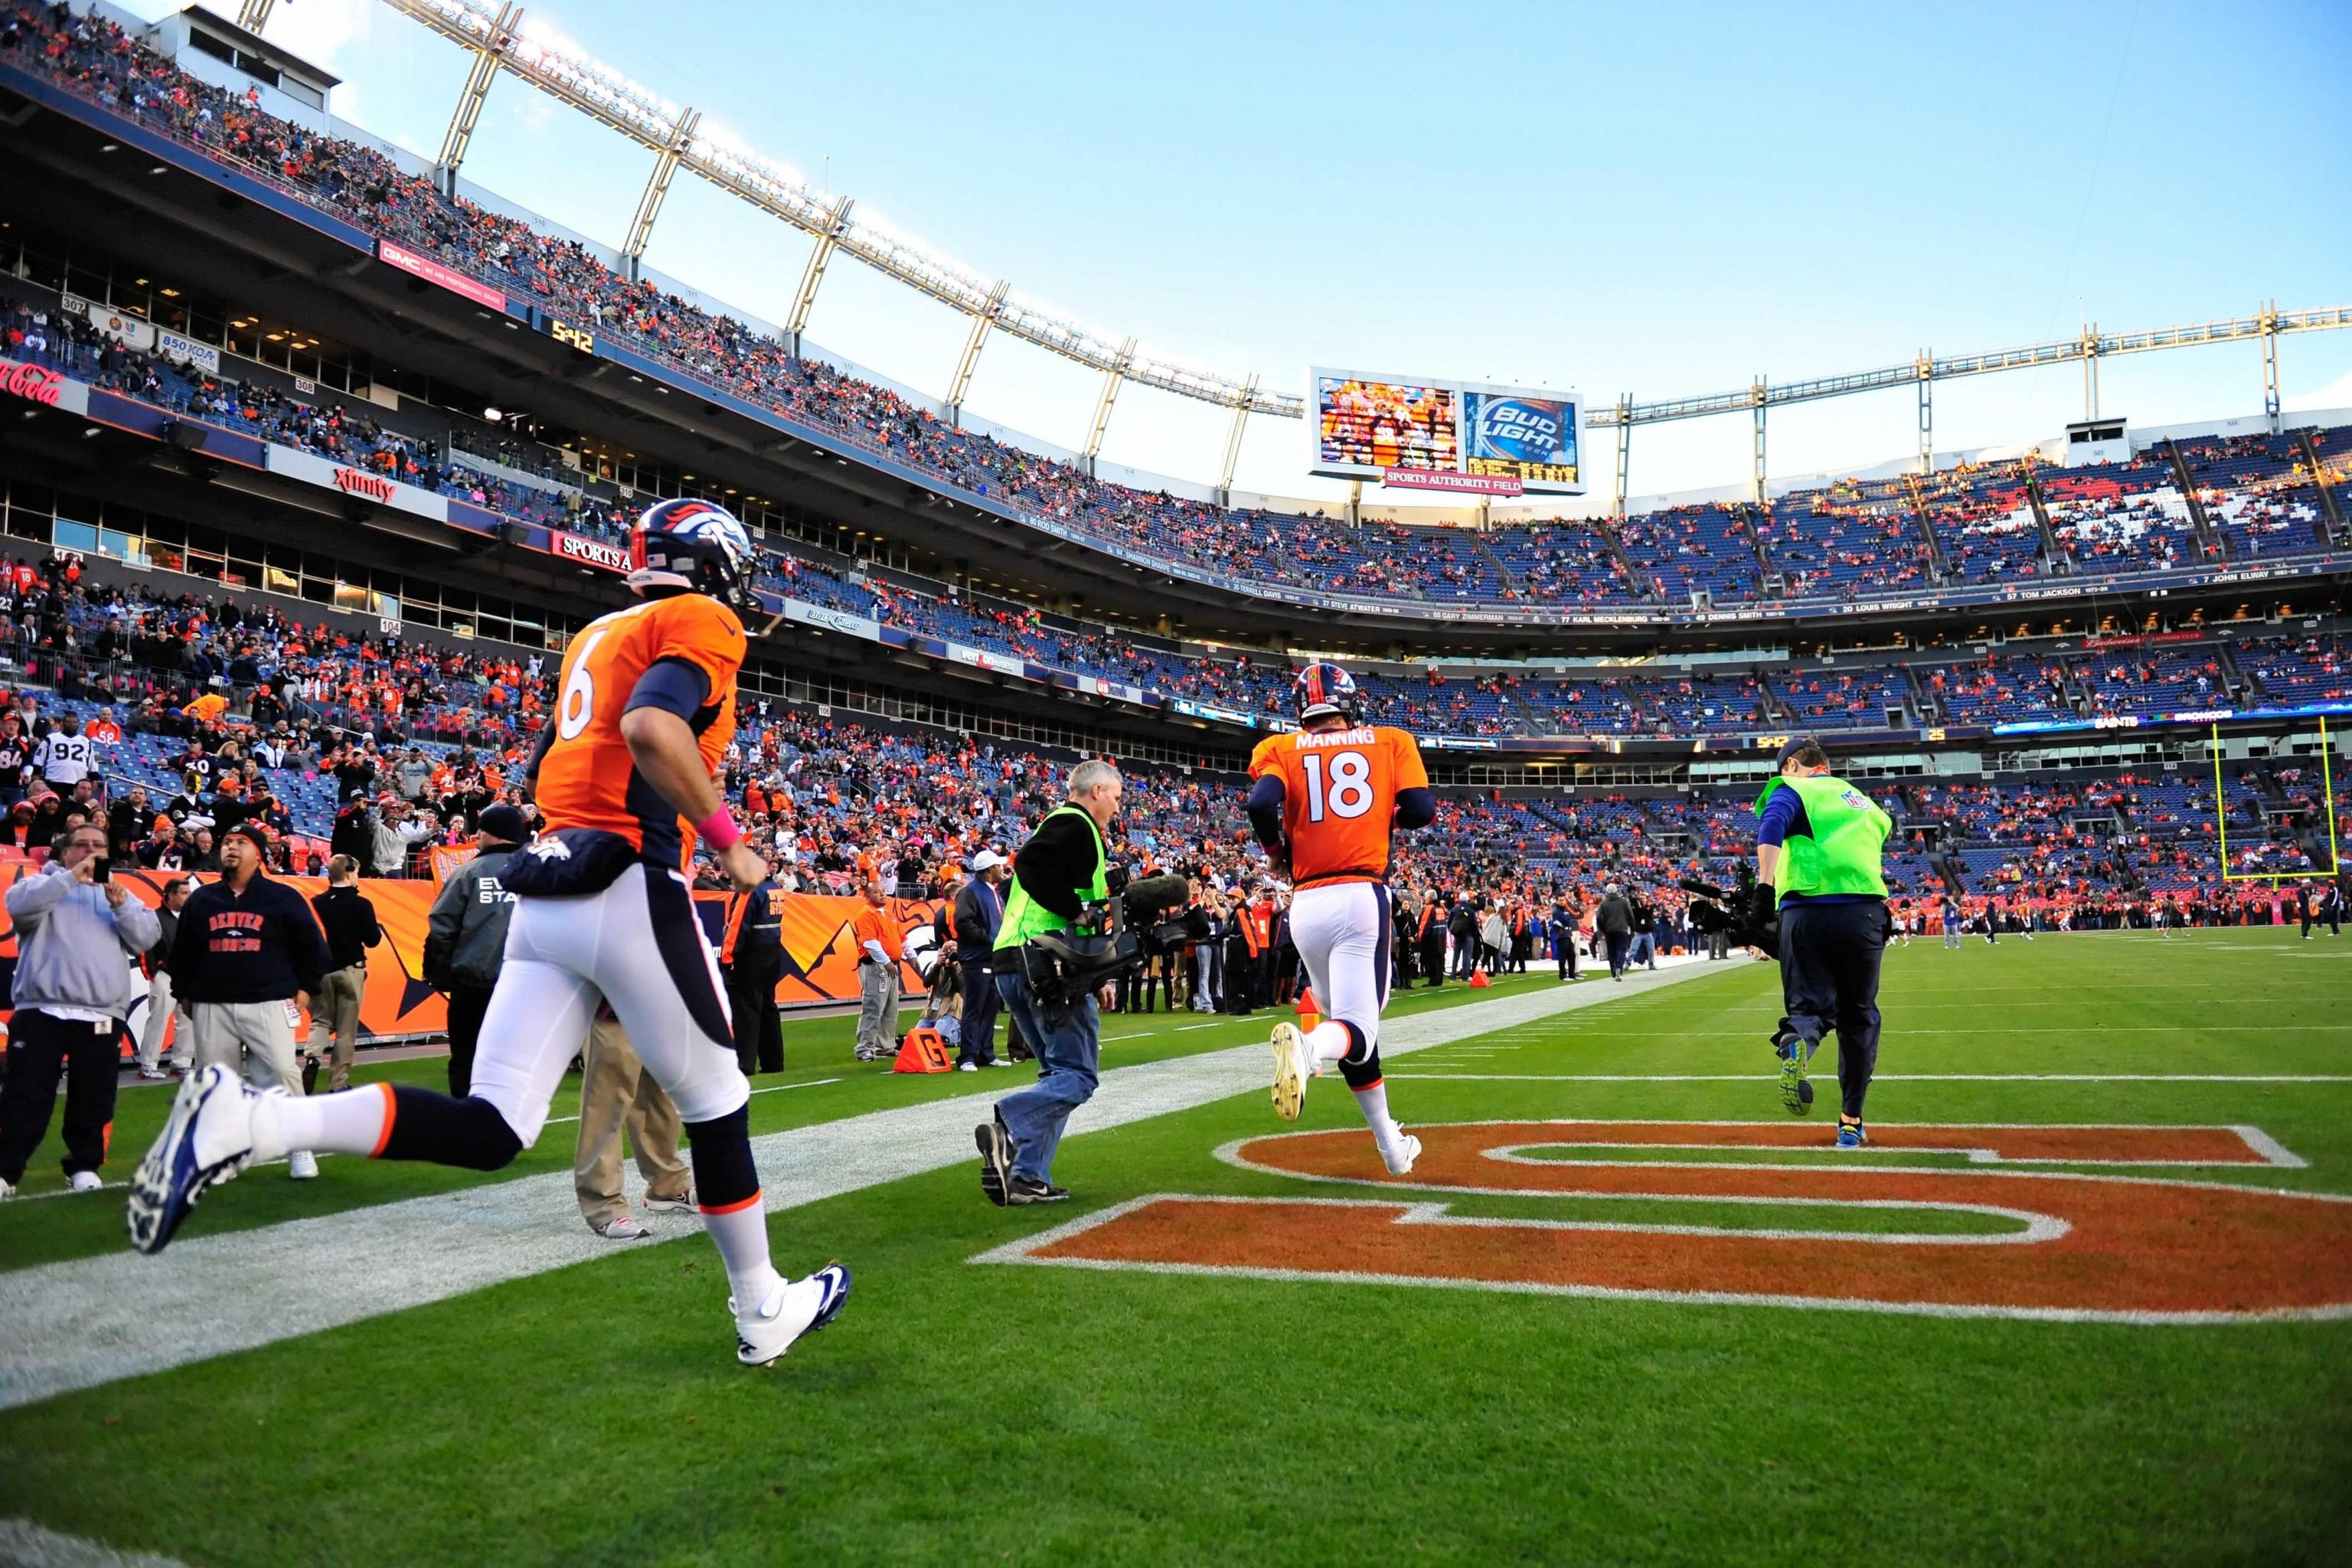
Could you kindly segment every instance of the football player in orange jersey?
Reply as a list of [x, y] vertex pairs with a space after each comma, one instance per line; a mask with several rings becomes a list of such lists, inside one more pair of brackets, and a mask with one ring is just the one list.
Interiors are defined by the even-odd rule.
[[748, 1136], [748, 1084], [739, 1066], [723, 989], [683, 876], [696, 839], [709, 845], [737, 889], [753, 889], [768, 872], [742, 838], [712, 779], [734, 731], [734, 690], [747, 644], [738, 608], [756, 609], [753, 551], [740, 524], [720, 507], [688, 498], [653, 505], [635, 527], [629, 584], [643, 602], [592, 622], [566, 649], [556, 703], [530, 769], [547, 832], [509, 859], [500, 880], [517, 899], [467, 1099], [385, 1083], [307, 1100], [252, 1091], [226, 1068], [208, 1068], [184, 1080], [165, 1127], [134, 1177], [128, 1212], [134, 1247], [160, 1252], [207, 1186], [253, 1163], [298, 1149], [499, 1170], [536, 1140], [570, 1061], [582, 1047], [600, 1001], [608, 1004], [691, 1134], [696, 1200], [730, 1278], [739, 1361], [765, 1365], [842, 1310], [851, 1278], [838, 1264], [790, 1282], [771, 1265], [763, 1202]]
[[1335, 1061], [1356, 1098], [1391, 1174], [1409, 1173], [1422, 1145], [1390, 1115], [1377, 1047], [1381, 1012], [1391, 988], [1392, 925], [1388, 876], [1391, 830], [1424, 826], [1435, 818], [1435, 803], [1415, 741], [1403, 730], [1363, 724], [1354, 679], [1334, 663], [1313, 663], [1299, 670], [1295, 686], [1301, 730], [1261, 741], [1250, 760], [1249, 816], [1278, 873], [1286, 871], [1294, 885], [1288, 929], [1326, 1017], [1310, 1032], [1283, 1022], [1273, 1029], [1274, 1108], [1286, 1121], [1300, 1116], [1307, 1080]]

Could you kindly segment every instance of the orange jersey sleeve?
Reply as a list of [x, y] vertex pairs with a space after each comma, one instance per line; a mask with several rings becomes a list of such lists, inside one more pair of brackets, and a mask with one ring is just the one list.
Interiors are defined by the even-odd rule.
[[1383, 726], [1364, 727], [1271, 737], [1258, 745], [1249, 767], [1253, 780], [1273, 772], [1283, 779], [1285, 829], [1294, 885], [1381, 879], [1390, 866], [1390, 838], [1396, 795], [1400, 790], [1427, 787], [1427, 776], [1415, 742], [1408, 732]]
[[551, 746], [541, 764], [535, 797], [549, 827], [591, 827], [622, 835], [650, 861], [683, 866], [689, 851], [690, 830], [674, 807], [637, 773], [619, 723], [641, 677], [660, 659], [680, 659], [702, 672], [709, 683], [707, 703], [691, 720], [706, 770], [718, 768], [735, 730], [735, 686], [745, 649], [745, 635], [732, 609], [698, 594], [646, 601], [593, 622], [569, 646], [561, 669]]

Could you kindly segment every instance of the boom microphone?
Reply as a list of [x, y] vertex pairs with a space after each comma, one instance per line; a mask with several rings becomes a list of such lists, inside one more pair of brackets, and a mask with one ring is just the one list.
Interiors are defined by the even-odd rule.
[[1131, 882], [1125, 890], [1125, 909], [1129, 919], [1139, 923], [1149, 921], [1165, 910], [1181, 907], [1190, 900], [1191, 892], [1189, 880], [1181, 875], [1168, 873]]

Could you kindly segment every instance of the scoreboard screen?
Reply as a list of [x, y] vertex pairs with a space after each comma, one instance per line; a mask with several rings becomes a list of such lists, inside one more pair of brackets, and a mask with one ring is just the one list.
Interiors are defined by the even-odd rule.
[[1372, 481], [1401, 488], [1452, 489], [1494, 494], [1583, 494], [1586, 488], [1581, 471], [1582, 400], [1577, 394], [1316, 368], [1308, 373], [1314, 399], [1310, 471], [1319, 476]]

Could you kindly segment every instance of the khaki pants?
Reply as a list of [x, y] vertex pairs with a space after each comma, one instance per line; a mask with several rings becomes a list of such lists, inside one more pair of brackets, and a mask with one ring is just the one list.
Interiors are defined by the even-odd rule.
[[622, 1131], [625, 1126], [650, 1198], [675, 1198], [691, 1191], [690, 1169], [679, 1157], [680, 1117], [674, 1103], [650, 1075], [646, 1074], [625, 1031], [612, 1018], [598, 1018], [593, 1026], [583, 1057], [583, 1072], [579, 1131], [573, 1169], [575, 1191], [583, 1218], [593, 1229], [629, 1214], [623, 1184]]
[[247, 1081], [257, 1089], [281, 1087], [298, 1097], [303, 1093], [297, 1050], [298, 1009], [289, 1000], [249, 1003], [195, 1003], [188, 1008], [193, 1026], [194, 1066], [198, 1071], [215, 1064], [243, 1069]]
[[896, 1026], [899, 996], [898, 964], [862, 961], [859, 966], [861, 984], [861, 1009], [856, 1045], [856, 1053], [863, 1058], [895, 1054], [898, 1042]]
[[361, 1004], [367, 973], [364, 963], [327, 972], [311, 1006], [312, 1025], [307, 1051], [315, 1059], [324, 1054], [329, 1035], [334, 1039], [330, 1087], [333, 1091], [348, 1088], [355, 1047]]
[[193, 1026], [185, 1008], [176, 1006], [170, 973], [159, 969], [151, 981], [148, 1007], [137, 1044], [137, 1063], [142, 1068], [153, 1070], [160, 1065], [166, 1029], [177, 1019], [171, 1041], [173, 1067], [185, 1070], [191, 1063]]

